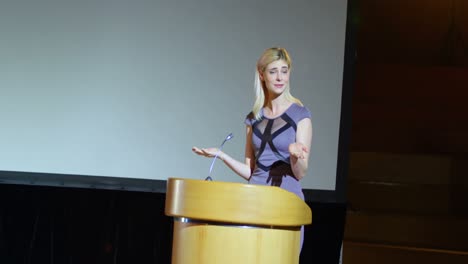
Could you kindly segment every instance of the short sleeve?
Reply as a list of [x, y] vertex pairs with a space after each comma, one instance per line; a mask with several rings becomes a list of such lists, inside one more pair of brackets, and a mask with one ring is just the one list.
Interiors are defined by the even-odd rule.
[[293, 121], [294, 119], [295, 123], [299, 123], [302, 119], [308, 118], [311, 119], [312, 115], [310, 111], [307, 107], [303, 106], [297, 106], [297, 108], [293, 115]]
[[253, 112], [250, 112], [246, 117], [244, 123], [249, 126], [252, 126], [255, 121], [254, 117]]

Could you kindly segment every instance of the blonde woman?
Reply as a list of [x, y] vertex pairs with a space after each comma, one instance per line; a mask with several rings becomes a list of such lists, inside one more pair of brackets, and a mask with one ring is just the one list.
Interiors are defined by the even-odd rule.
[[245, 120], [247, 137], [245, 148], [245, 158], [244, 163], [215, 148], [201, 148], [193, 147], [192, 149], [196, 154], [207, 157], [214, 157], [215, 155], [237, 174], [253, 184], [278, 186], [296, 194], [302, 199], [304, 198], [300, 181], [307, 173], [309, 154], [312, 138], [312, 127], [310, 111], [296, 98], [291, 95], [289, 83], [291, 68], [291, 60], [287, 50], [275, 47], [265, 50], [258, 60], [255, 75], [255, 91], [256, 99], [252, 110]]

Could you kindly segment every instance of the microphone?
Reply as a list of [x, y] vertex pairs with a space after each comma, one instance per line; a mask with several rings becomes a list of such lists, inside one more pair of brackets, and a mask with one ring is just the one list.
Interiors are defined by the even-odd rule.
[[210, 167], [208, 177], [204, 179], [206, 180], [204, 181], [212, 181], [211, 175], [213, 168], [215, 162], [223, 147], [225, 143], [226, 142], [231, 139], [233, 138], [233, 134], [231, 132], [224, 140], [221, 144], [215, 156], [214, 157]]

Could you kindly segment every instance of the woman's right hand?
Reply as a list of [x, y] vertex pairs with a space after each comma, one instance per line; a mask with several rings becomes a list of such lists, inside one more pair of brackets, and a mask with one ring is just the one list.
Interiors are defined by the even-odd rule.
[[222, 154], [217, 152], [219, 152], [218, 148], [201, 148], [201, 149], [196, 147], [192, 147], [192, 151], [196, 154], [197, 154], [201, 156], [208, 157], [212, 157], [216, 156], [217, 153], [218, 155], [218, 157]]

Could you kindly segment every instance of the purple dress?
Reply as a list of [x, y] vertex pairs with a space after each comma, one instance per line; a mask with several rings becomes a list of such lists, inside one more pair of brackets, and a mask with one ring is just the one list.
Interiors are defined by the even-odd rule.
[[246, 124], [252, 126], [252, 140], [256, 161], [254, 171], [248, 183], [266, 185], [277, 186], [294, 193], [304, 200], [301, 184], [294, 176], [290, 164], [290, 157], [288, 149], [289, 145], [295, 142], [297, 125], [303, 118], [311, 118], [310, 111], [305, 107], [293, 103], [283, 114], [276, 118], [270, 119], [264, 116], [262, 111], [262, 117], [259, 121], [254, 119], [252, 113], [248, 115], [245, 121]]
[[[297, 125], [303, 118], [311, 118], [311, 113], [306, 107], [293, 104], [281, 115], [273, 119], [265, 117], [262, 110], [262, 118], [259, 120], [255, 120], [252, 113], [248, 115], [245, 121], [247, 125], [252, 126], [252, 142], [254, 150], [256, 162], [252, 175], [249, 181], [252, 184], [278, 186], [288, 191], [292, 192], [304, 200], [301, 184], [294, 176], [290, 164], [290, 157], [288, 149], [289, 145], [296, 141], [296, 133]], [[303, 229], [301, 235], [301, 249], [303, 241]]]

